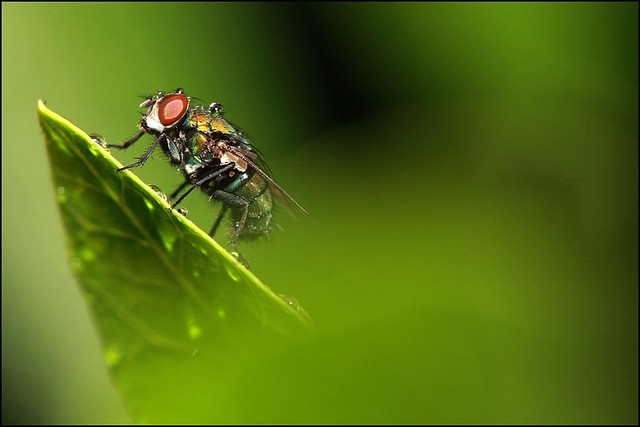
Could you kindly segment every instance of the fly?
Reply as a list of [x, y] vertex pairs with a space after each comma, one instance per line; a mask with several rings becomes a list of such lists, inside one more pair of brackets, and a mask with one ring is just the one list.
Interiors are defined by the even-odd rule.
[[209, 234], [213, 238], [225, 214], [229, 211], [234, 224], [231, 239], [232, 251], [237, 252], [237, 240], [252, 240], [269, 233], [273, 226], [274, 195], [291, 208], [295, 206], [309, 217], [308, 212], [299, 204], [265, 172], [268, 168], [247, 137], [236, 127], [223, 118], [224, 108], [221, 104], [213, 103], [207, 108], [191, 104], [191, 98], [184, 95], [182, 88], [173, 93], [158, 92], [141, 103], [139, 107], [149, 109], [142, 116], [139, 125], [141, 131], [121, 145], [108, 144], [109, 148], [126, 149], [147, 133], [156, 138], [148, 150], [135, 162], [116, 170], [118, 172], [143, 165], [159, 145], [171, 163], [183, 171], [185, 182], [169, 196], [172, 201], [181, 191], [190, 186], [170, 207], [170, 211], [177, 207], [194, 189], [199, 188], [211, 199], [221, 201], [222, 207]]

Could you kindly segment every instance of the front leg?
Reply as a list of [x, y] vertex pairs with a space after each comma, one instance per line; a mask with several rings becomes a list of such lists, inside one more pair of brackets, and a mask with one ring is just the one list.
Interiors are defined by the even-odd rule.
[[116, 172], [121, 172], [121, 171], [140, 166], [142, 166], [153, 152], [161, 141], [166, 138], [166, 134], [161, 134], [152, 145], [147, 152], [146, 152], [140, 157], [139, 161], [133, 163], [129, 165], [123, 167], [116, 170]]
[[107, 144], [107, 148], [120, 149], [125, 149], [132, 145], [134, 143], [143, 135], [144, 135], [145, 131], [140, 131], [140, 132], [121, 145], [113, 144]]

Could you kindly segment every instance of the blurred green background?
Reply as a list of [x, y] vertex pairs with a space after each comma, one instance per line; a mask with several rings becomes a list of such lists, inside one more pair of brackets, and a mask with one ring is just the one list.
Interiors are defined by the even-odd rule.
[[[229, 422], [502, 423], [638, 423], [638, 3], [486, 4], [450, 3], [365, 4], [137, 3], [50, 4], [2, 2], [2, 423], [114, 423], [130, 421], [109, 379], [88, 311], [66, 263], [65, 240], [51, 184], [44, 143], [36, 117], [37, 98], [87, 132], [97, 132], [113, 143], [135, 134], [141, 94], [184, 87], [188, 95], [225, 104], [228, 119], [245, 129], [265, 155], [277, 181], [314, 215], [321, 228], [279, 212], [280, 231], [269, 241], [239, 246], [257, 275], [274, 290], [298, 299], [318, 324], [315, 336], [280, 355], [269, 371], [246, 369], [220, 406], [221, 419]], [[135, 173], [169, 193], [182, 180], [159, 152]], [[190, 218], [207, 231], [216, 214], [199, 193], [186, 200]], [[117, 156], [124, 164], [141, 155], [151, 138]]]

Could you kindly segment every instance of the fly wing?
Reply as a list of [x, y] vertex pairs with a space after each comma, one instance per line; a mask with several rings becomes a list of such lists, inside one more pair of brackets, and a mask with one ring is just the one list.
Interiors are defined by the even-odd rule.
[[[270, 176], [273, 175], [269, 167], [265, 161], [263, 155], [259, 149], [253, 144], [248, 136], [240, 130], [240, 128], [228, 121], [222, 119], [235, 130], [235, 135], [231, 138], [236, 142], [233, 146], [240, 149], [264, 171]], [[249, 148], [243, 148], [245, 147], [251, 147]]]
[[258, 148], [251, 144], [251, 151], [247, 151], [246, 154], [251, 155], [251, 159], [265, 172], [270, 176], [274, 175], [273, 174], [268, 165], [264, 159], [263, 155]]
[[291, 196], [270, 177], [258, 164], [258, 162], [265, 164], [264, 163], [258, 154], [235, 146], [227, 145], [226, 149], [243, 160], [260, 175], [264, 178], [273, 190], [276, 197], [293, 212], [295, 212], [294, 207], [298, 209], [314, 222], [316, 222], [311, 215]]

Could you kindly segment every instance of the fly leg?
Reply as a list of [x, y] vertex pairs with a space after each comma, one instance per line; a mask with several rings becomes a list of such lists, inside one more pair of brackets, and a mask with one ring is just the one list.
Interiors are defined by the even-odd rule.
[[140, 132], [125, 142], [121, 145], [115, 144], [107, 144], [107, 148], [121, 149], [125, 149], [127, 148], [137, 141], [140, 137], [144, 135], [145, 131], [140, 131]]
[[[251, 201], [241, 196], [221, 190], [214, 190], [211, 194], [213, 198], [222, 201], [227, 208], [242, 208], [243, 212], [240, 221], [236, 222], [235, 226], [235, 230], [232, 237], [231, 244], [234, 252], [237, 252], [237, 243], [240, 232], [244, 227], [248, 215], [248, 211]], [[214, 232], [217, 225], [217, 223], [214, 227]]]
[[213, 226], [209, 234], [212, 237], [214, 237], [216, 231], [219, 226], [224, 215], [228, 209], [227, 205], [223, 204], [223, 205]]
[[[133, 163], [129, 165], [123, 167], [116, 170], [118, 172], [143, 165], [161, 141], [166, 138], [166, 134], [161, 134], [147, 151], [140, 157], [139, 161]], [[126, 148], [126, 146], [131, 145], [138, 138], [134, 137], [133, 142], [128, 141], [120, 148]]]
[[190, 184], [190, 181], [188, 180], [184, 180], [186, 181], [182, 183], [168, 198], [169, 200], [173, 200], [181, 190], [185, 187]]
[[[226, 205], [223, 205], [211, 230], [208, 234], [212, 237], [214, 237], [215, 233], [221, 222], [228, 208]], [[185, 187], [190, 184], [190, 180], [186, 180], [169, 196], [169, 200], [173, 200], [181, 190]]]
[[235, 163], [230, 163], [223, 167], [212, 172], [207, 174], [193, 183], [191, 188], [188, 190], [181, 196], [178, 199], [169, 209], [170, 212], [196, 188], [216, 177], [233, 168]]

